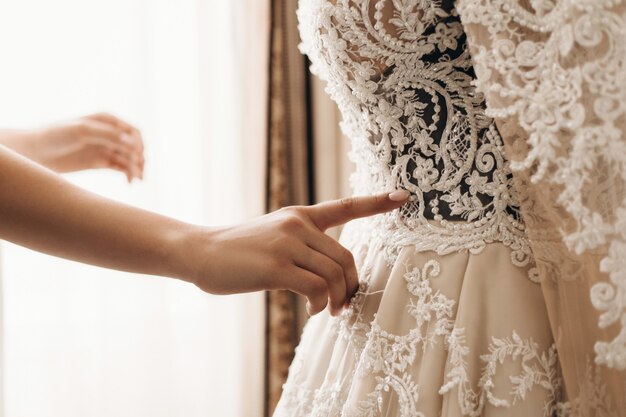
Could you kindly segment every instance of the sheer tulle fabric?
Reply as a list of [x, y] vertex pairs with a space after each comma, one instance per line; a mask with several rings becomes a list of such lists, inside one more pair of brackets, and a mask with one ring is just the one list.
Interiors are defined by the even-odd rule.
[[556, 341], [571, 412], [575, 416], [626, 416], [626, 65], [626, 5], [621, 0], [544, 0], [540, 1], [494, 0], [459, 0], [457, 7], [466, 31], [478, 80], [477, 88], [487, 96], [487, 115], [494, 117], [505, 144], [506, 154], [511, 163], [525, 223]]

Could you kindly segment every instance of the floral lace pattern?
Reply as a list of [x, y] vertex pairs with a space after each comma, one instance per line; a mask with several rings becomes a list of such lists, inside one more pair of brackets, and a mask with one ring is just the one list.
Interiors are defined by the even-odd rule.
[[[487, 98], [489, 116], [517, 127], [517, 134], [525, 143], [512, 166], [516, 171], [528, 171], [533, 184], [546, 190], [531, 197], [536, 205], [554, 206], [559, 209], [531, 227], [539, 229], [556, 229], [571, 252], [570, 258], [577, 258], [583, 279], [592, 283], [590, 300], [599, 313], [598, 324], [601, 329], [619, 327], [620, 331], [608, 333], [611, 339], [596, 341], [596, 363], [626, 371], [626, 82], [626, 4], [620, 0], [462, 0], [458, 6], [463, 22], [475, 36], [471, 44], [478, 77], [476, 85]], [[563, 257], [554, 260], [556, 276], [566, 276], [558, 273], [560, 263], [571, 262]]]
[[[480, 392], [475, 392], [469, 384], [466, 359], [470, 352], [464, 345], [465, 337], [465, 329], [456, 328], [448, 335], [447, 342], [453, 367], [447, 375], [448, 381], [440, 390], [440, 394], [445, 394], [458, 385], [458, 399], [463, 415], [472, 416], [481, 416], [486, 403], [499, 407], [509, 407], [519, 401], [523, 401], [528, 393], [536, 386], [540, 386], [548, 391], [547, 400], [544, 407], [544, 417], [555, 416], [560, 406], [561, 390], [562, 384], [558, 371], [556, 347], [552, 345], [549, 350], [541, 352], [532, 338], [524, 339], [513, 330], [511, 337], [499, 338], [493, 337], [489, 349], [489, 353], [482, 355], [482, 359], [486, 364], [479, 382]], [[521, 360], [523, 372], [509, 377], [513, 387], [511, 394], [512, 399], [497, 398], [492, 391], [495, 385], [493, 379], [498, 365], [502, 364], [507, 360]]]
[[302, 40], [301, 50], [311, 58], [313, 71], [327, 82], [327, 91], [340, 108], [343, 118], [342, 129], [354, 144], [351, 156], [357, 167], [352, 182], [355, 193], [364, 194], [399, 188], [410, 190], [412, 197], [399, 213], [385, 215], [379, 222], [379, 234], [395, 244], [412, 244], [423, 250], [434, 250], [441, 254], [466, 249], [477, 251], [489, 242], [502, 242], [512, 248], [512, 262], [523, 267], [533, 259], [519, 214], [517, 198], [513, 190], [511, 174], [504, 155], [502, 139], [492, 119], [486, 116], [484, 98], [473, 87], [474, 74], [464, 32], [452, 0], [300, 0], [298, 15]]
[[[372, 320], [362, 312], [367, 297], [372, 295], [368, 290], [370, 275], [366, 264], [360, 274], [366, 278], [350, 307], [342, 316], [332, 319], [332, 338], [348, 342], [355, 358], [356, 367], [352, 376], [335, 380], [326, 380], [320, 387], [313, 389], [307, 386], [302, 368], [304, 357], [299, 353], [290, 370], [289, 380], [285, 385], [278, 414], [293, 417], [372, 417], [384, 415], [390, 400], [397, 403], [395, 415], [402, 417], [428, 417], [419, 407], [421, 388], [410, 372], [420, 351], [447, 349], [450, 367], [439, 393], [455, 392], [463, 416], [481, 416], [487, 405], [508, 408], [523, 400], [533, 390], [541, 390], [546, 401], [543, 407], [544, 417], [557, 416], [557, 407], [567, 407], [558, 402], [561, 394], [561, 383], [556, 352], [554, 345], [543, 351], [530, 337], [524, 338], [513, 331], [509, 337], [493, 337], [485, 352], [472, 352], [465, 341], [465, 328], [454, 327], [456, 302], [432, 287], [433, 280], [440, 279], [441, 264], [432, 258], [421, 265], [407, 266], [403, 275], [407, 291], [412, 295], [404, 311], [415, 321], [408, 333], [400, 335], [386, 331], [375, 316]], [[504, 364], [518, 364], [520, 375], [509, 375], [511, 390], [506, 398], [499, 398], [493, 393], [498, 387], [495, 377], [498, 368]], [[355, 404], [349, 404], [350, 380], [374, 380], [373, 387], [364, 399]], [[482, 364], [482, 374], [475, 390], [471, 387], [467, 360], [469, 356], [480, 357]]]
[[440, 337], [449, 333], [453, 325], [453, 309], [455, 302], [448, 299], [439, 292], [434, 292], [429, 284], [429, 280], [439, 275], [440, 267], [436, 261], [429, 261], [421, 268], [415, 267], [404, 275], [408, 291], [416, 297], [407, 307], [407, 311], [415, 320], [415, 326], [405, 335], [400, 336], [388, 333], [375, 322], [371, 324], [367, 337], [368, 342], [362, 353], [358, 369], [360, 374], [374, 374], [377, 384], [375, 389], [368, 395], [368, 399], [360, 403], [355, 416], [378, 415], [382, 410], [382, 392], [393, 390], [397, 395], [403, 415], [419, 416], [424, 415], [416, 409], [419, 398], [419, 386], [406, 371], [414, 363], [417, 349], [425, 350], [429, 346], [435, 345]]

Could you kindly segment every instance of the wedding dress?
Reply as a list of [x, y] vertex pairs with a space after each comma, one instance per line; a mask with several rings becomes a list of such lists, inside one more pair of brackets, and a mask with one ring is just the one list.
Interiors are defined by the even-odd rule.
[[[311, 59], [313, 72], [326, 82], [326, 90], [342, 111], [342, 130], [352, 143], [351, 157], [357, 168], [350, 181], [356, 195], [399, 189], [411, 191], [410, 202], [397, 211], [346, 225], [340, 241], [354, 253], [361, 284], [348, 309], [335, 319], [324, 312], [308, 320], [274, 417], [316, 417], [597, 416], [619, 416], [612, 405], [624, 403], [623, 374], [613, 373], [605, 380], [615, 382], [608, 390], [588, 351], [596, 340], [585, 340], [584, 326], [598, 317], [583, 310], [590, 301], [564, 284], [550, 286], [565, 257], [561, 252], [541, 250], [545, 237], [559, 234], [534, 218], [528, 193], [530, 179], [512, 172], [505, 146], [524, 136], [509, 127], [504, 141], [501, 128], [487, 108], [481, 86], [511, 99], [505, 82], [489, 84], [489, 74], [498, 74], [513, 86], [523, 76], [506, 78], [507, 72], [542, 65], [531, 59], [544, 35], [527, 40], [523, 31], [507, 27], [528, 20], [533, 31], [544, 30], [538, 23], [544, 15], [558, 22], [550, 12], [557, 2], [547, 0], [464, 0], [463, 17], [481, 27], [472, 33], [475, 44], [493, 42], [492, 49], [480, 49], [482, 79], [476, 80], [466, 34], [453, 0], [300, 0], [298, 14], [302, 50]], [[619, 336], [609, 345], [601, 343], [596, 364], [620, 365], [624, 358]], [[619, 297], [605, 288], [595, 292], [595, 303], [608, 311], [612, 296], [616, 297], [609, 326], [619, 319]], [[533, 85], [520, 82], [517, 98], [521, 103]], [[557, 347], [564, 352], [569, 375], [564, 381]], [[540, 100], [560, 99], [568, 90], [552, 91]], [[576, 2], [562, 1], [557, 11], [565, 16], [563, 8], [576, 8]], [[595, 12], [593, 2], [586, 2], [581, 12]], [[591, 38], [595, 34], [582, 24], [580, 30]], [[538, 246], [540, 255], [553, 254], [537, 260], [533, 255]], [[553, 121], [549, 112], [535, 117]], [[550, 74], [533, 71], [536, 80]], [[568, 220], [566, 210], [553, 210]], [[526, 18], [522, 20], [506, 17], [508, 13]], [[610, 8], [621, 1], [604, 1]], [[527, 220], [535, 227], [529, 235]], [[499, 44], [507, 36], [513, 40]]]
[[340, 241], [354, 253], [361, 284], [348, 309], [335, 319], [324, 312], [308, 320], [274, 417], [356, 417], [553, 416], [562, 408], [562, 384], [556, 350], [543, 296], [502, 139], [494, 120], [486, 115], [484, 96], [475, 89], [475, 75], [463, 27], [452, 0], [300, 0], [298, 14], [303, 51], [311, 59], [313, 72], [327, 82], [327, 91], [343, 113], [342, 130], [352, 143], [351, 157], [357, 168], [350, 181], [355, 194], [362, 195], [403, 188], [411, 192], [410, 202], [397, 211], [348, 224]]

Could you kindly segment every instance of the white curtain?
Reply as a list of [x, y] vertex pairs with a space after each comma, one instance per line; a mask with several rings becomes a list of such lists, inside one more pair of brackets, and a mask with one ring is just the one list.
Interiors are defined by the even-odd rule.
[[[264, 72], [265, 15], [264, 2], [207, 0], [24, 0], [0, 2], [0, 127], [25, 127], [107, 109], [140, 127], [146, 143], [146, 181], [128, 186], [121, 173], [93, 172], [71, 175], [68, 179], [97, 193], [191, 222], [215, 225], [240, 221], [263, 210], [263, 174]], [[0, 381], [1, 416], [126, 417], [186, 416], [254, 417], [262, 410], [262, 297], [257, 294], [228, 297], [208, 296], [185, 282], [114, 272], [60, 260], [4, 243], [2, 249], [2, 308]]]

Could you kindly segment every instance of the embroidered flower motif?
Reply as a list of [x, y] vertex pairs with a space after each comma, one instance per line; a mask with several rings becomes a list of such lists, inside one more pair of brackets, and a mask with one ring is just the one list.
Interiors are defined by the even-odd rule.
[[394, 126], [397, 130], [401, 129], [399, 119], [402, 114], [402, 109], [399, 108], [392, 105], [385, 100], [379, 100], [378, 104], [378, 108], [373, 111], [376, 115], [376, 119], [375, 119], [383, 133], [389, 133]]
[[398, 130], [392, 130], [391, 135], [391, 144], [396, 147], [401, 148], [402, 148], [407, 145], [412, 141], [402, 133], [404, 133], [405, 132]]
[[434, 146], [434, 140], [427, 131], [423, 130], [419, 130], [416, 134], [413, 135], [414, 143], [414, 147], [419, 149], [420, 152], [425, 156], [432, 156], [436, 150], [436, 146]]
[[456, 22], [452, 24], [439, 23], [435, 28], [435, 32], [428, 37], [429, 42], [435, 44], [440, 52], [444, 52], [448, 49], [455, 51], [458, 46], [458, 39], [462, 33], [462, 28], [460, 22]]
[[424, 159], [417, 156], [415, 162], [416, 166], [413, 171], [412, 175], [417, 181], [421, 189], [426, 192], [430, 190], [432, 185], [437, 179], [439, 176], [439, 171], [434, 167], [434, 163], [432, 159]]

